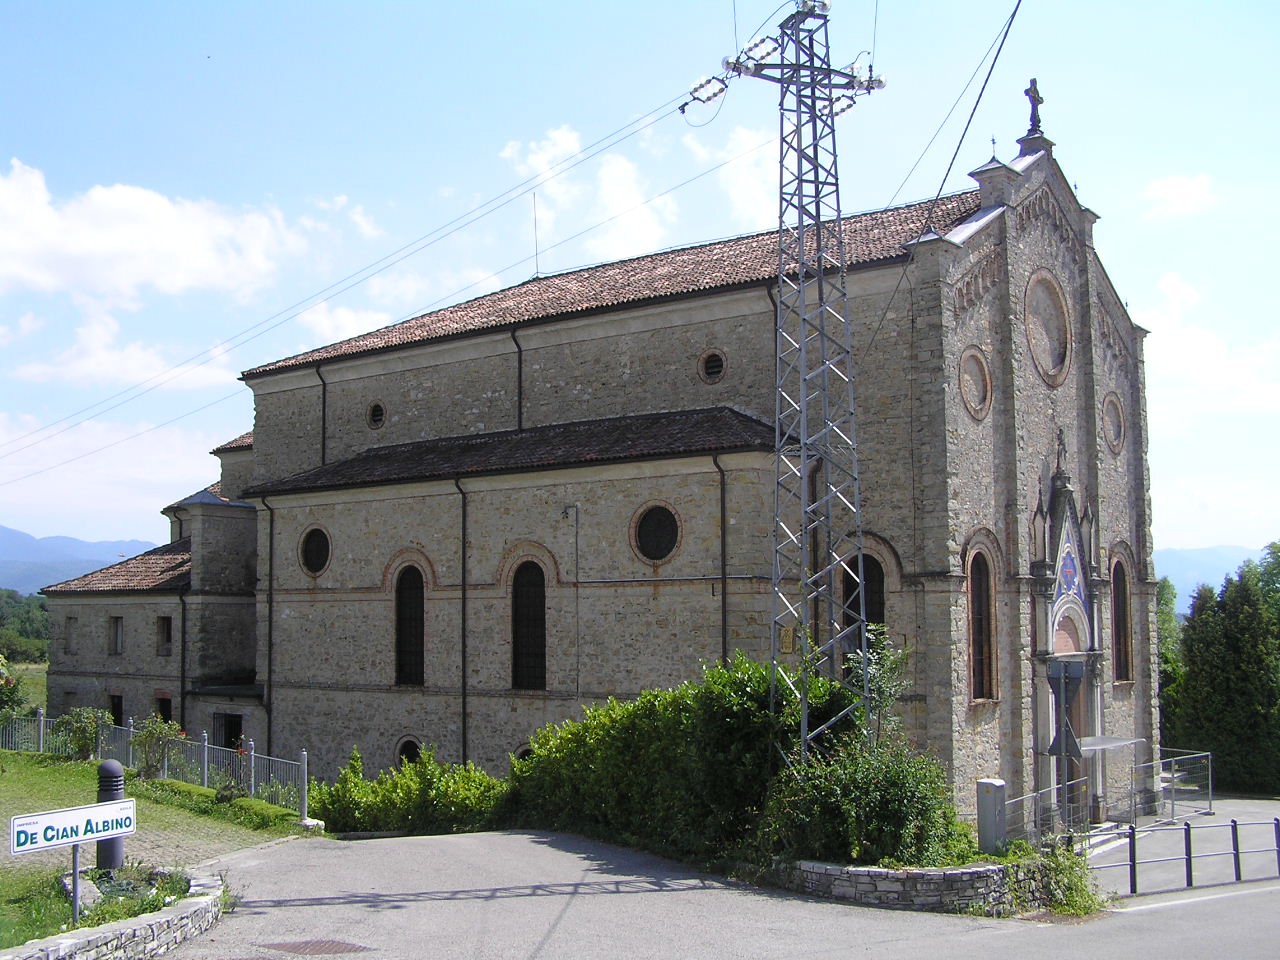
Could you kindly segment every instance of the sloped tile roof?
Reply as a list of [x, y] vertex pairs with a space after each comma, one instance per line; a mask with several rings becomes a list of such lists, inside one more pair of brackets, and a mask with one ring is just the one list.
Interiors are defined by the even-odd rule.
[[470, 475], [506, 474], [589, 464], [751, 450], [773, 450], [774, 427], [731, 409], [723, 408], [652, 414], [567, 423], [526, 429], [437, 439], [369, 449], [352, 458], [251, 488], [247, 496], [413, 482]]
[[[762, 283], [776, 276], [778, 267], [777, 231], [768, 232], [686, 247], [542, 277], [374, 331], [245, 371], [244, 380], [327, 361], [401, 348], [441, 338], [528, 322], [586, 313], [699, 292]], [[844, 220], [847, 265], [868, 265], [897, 257], [928, 226], [943, 234], [979, 208], [979, 192], [968, 191], [939, 199], [855, 215]]]
[[221, 481], [219, 480], [192, 494], [162, 508], [161, 512], [166, 513], [175, 508], [191, 502], [200, 503], [207, 503], [220, 502], [227, 505], [236, 505], [238, 501], [234, 501], [222, 495]]
[[252, 449], [253, 445], [253, 431], [248, 431], [233, 439], [213, 449], [210, 453], [215, 455], [221, 453], [239, 450]]
[[171, 592], [189, 588], [191, 579], [191, 538], [182, 538], [118, 563], [82, 576], [43, 588], [41, 592], [48, 596], [82, 593], [126, 593]]

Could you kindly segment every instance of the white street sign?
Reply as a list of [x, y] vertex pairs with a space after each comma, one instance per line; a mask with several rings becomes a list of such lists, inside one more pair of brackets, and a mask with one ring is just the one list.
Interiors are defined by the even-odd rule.
[[133, 798], [73, 808], [11, 817], [10, 848], [13, 855], [136, 833], [136, 802]]

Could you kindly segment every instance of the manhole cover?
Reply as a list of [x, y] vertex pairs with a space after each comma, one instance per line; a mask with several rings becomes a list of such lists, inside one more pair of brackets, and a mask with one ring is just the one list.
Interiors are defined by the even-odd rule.
[[280, 951], [297, 955], [314, 956], [334, 955], [369, 951], [373, 948], [352, 943], [334, 940], [310, 940], [293, 942], [258, 944], [261, 946]]

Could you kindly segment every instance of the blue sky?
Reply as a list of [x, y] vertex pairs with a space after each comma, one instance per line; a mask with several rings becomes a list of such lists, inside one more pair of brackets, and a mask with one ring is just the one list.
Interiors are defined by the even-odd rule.
[[[535, 272], [533, 198], [524, 194], [462, 229], [441, 228], [628, 123], [644, 129], [537, 187], [538, 269], [545, 272], [773, 226], [776, 218], [776, 90], [761, 81], [737, 80], [719, 104], [675, 112], [689, 86], [793, 7], [751, 0], [628, 4], [494, 2], [472, 8], [424, 2], [0, 3], [0, 426], [0, 524], [43, 536], [167, 539], [159, 509], [217, 477], [210, 449], [252, 427], [251, 393], [235, 379], [243, 369], [525, 279]], [[1027, 125], [1026, 83], [1039, 78], [1044, 129], [1083, 203], [1099, 214], [1095, 243], [1134, 320], [1145, 327], [1155, 546], [1187, 547], [1232, 543], [1255, 547], [1280, 537], [1279, 446], [1280, 348], [1267, 229], [1277, 218], [1274, 62], [1280, 15], [1273, 3], [1024, 2], [945, 189], [970, 187], [966, 173], [996, 154], [1008, 160]], [[962, 95], [1014, 6], [1012, 2], [888, 2], [836, 1], [830, 14], [833, 59], [844, 63], [870, 47], [888, 86], [840, 118], [842, 201], [846, 213], [934, 195], [987, 68]], [[293, 306], [423, 237], [435, 241], [292, 320]], [[961, 101], [912, 176], [909, 171], [958, 97]]]

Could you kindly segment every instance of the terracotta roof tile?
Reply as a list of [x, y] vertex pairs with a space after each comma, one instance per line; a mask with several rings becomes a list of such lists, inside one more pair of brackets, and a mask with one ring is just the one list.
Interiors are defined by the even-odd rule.
[[248, 489], [246, 495], [254, 495], [412, 482], [484, 474], [506, 474], [595, 463], [749, 450], [773, 450], [773, 427], [726, 407], [703, 410], [653, 414], [560, 424], [520, 430], [436, 439], [370, 449], [349, 459]]
[[192, 494], [162, 508], [161, 512], [166, 513], [191, 501], [208, 503], [210, 496], [230, 506], [237, 502], [222, 495], [221, 481], [219, 480]]
[[191, 538], [184, 538], [150, 550], [132, 558], [85, 575], [43, 588], [41, 592], [48, 596], [81, 593], [117, 593], [172, 592], [189, 588], [191, 577]]
[[253, 448], [253, 432], [249, 431], [242, 434], [234, 439], [214, 448], [211, 453], [216, 455], [220, 453]]
[[[336, 343], [245, 371], [244, 380], [331, 360], [396, 349], [451, 336], [698, 292], [764, 282], [777, 275], [777, 231], [756, 234], [687, 247], [542, 277]], [[975, 190], [940, 198], [935, 205], [924, 202], [856, 215], [845, 219], [846, 255], [850, 266], [871, 264], [903, 255], [903, 245], [915, 239], [927, 224], [942, 233], [979, 209], [979, 195]]]

